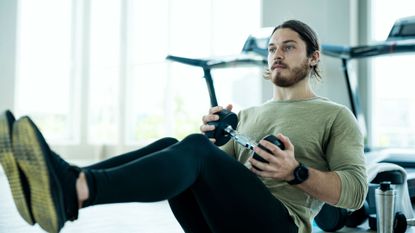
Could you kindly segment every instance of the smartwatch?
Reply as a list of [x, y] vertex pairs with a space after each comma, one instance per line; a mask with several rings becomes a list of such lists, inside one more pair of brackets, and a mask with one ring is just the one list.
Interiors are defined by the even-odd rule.
[[301, 184], [303, 182], [308, 179], [309, 175], [309, 171], [307, 167], [301, 163], [299, 163], [299, 165], [295, 168], [293, 172], [294, 178], [293, 180], [288, 181], [288, 184], [293, 185]]

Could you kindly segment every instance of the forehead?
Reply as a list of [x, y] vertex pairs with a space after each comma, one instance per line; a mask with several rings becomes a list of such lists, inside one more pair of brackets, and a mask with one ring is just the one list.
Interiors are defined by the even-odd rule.
[[289, 41], [294, 41], [299, 44], [305, 44], [303, 40], [302, 40], [297, 32], [289, 28], [279, 28], [273, 33], [270, 39], [269, 44], [280, 44]]

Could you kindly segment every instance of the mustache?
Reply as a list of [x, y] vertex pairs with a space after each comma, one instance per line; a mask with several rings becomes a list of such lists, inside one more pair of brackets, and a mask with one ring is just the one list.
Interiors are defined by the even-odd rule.
[[277, 61], [273, 62], [271, 66], [271, 70], [272, 70], [278, 67], [287, 68], [288, 68], [288, 65], [280, 61]]

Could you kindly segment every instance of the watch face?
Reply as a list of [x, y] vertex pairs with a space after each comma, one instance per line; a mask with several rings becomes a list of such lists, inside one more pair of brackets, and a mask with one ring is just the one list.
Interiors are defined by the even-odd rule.
[[293, 173], [294, 173], [294, 179], [290, 181], [287, 182], [292, 185], [295, 184], [299, 184], [303, 182], [308, 178], [309, 174], [308, 168], [302, 164], [300, 163], [295, 169]]
[[298, 168], [297, 173], [296, 171], [297, 178], [298, 180], [303, 181], [307, 179], [309, 174], [308, 173], [308, 168], [307, 168], [303, 165], [301, 164]]

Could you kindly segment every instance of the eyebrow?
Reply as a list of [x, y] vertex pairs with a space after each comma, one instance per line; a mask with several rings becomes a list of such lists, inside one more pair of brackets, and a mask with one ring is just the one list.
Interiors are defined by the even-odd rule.
[[[288, 40], [281, 42], [284, 44], [293, 43], [297, 43], [297, 41], [293, 40]], [[270, 46], [274, 46], [276, 44], [272, 43], [270, 43], [269, 42], [268, 47]]]

